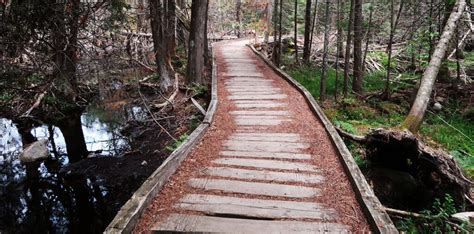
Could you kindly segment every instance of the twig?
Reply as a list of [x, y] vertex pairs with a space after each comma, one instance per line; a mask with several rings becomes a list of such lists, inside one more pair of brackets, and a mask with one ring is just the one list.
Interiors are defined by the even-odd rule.
[[46, 90], [40, 94], [37, 98], [33, 105], [23, 114], [19, 117], [28, 117], [33, 110], [40, 105], [41, 102], [45, 95], [46, 95], [47, 91]]
[[171, 96], [169, 98], [163, 97], [166, 101], [162, 103], [152, 105], [156, 108], [162, 108], [168, 105], [169, 104], [174, 104], [172, 103], [177, 94], [179, 90], [179, 83], [178, 76], [179, 75], [175, 74], [175, 89]]
[[154, 121], [169, 137], [175, 141], [176, 141], [176, 138], [175, 138], [160, 124], [155, 116], [151, 111], [147, 103], [146, 102], [144, 97], [139, 88], [138, 91], [138, 92], [146, 109]]
[[206, 112], [203, 108], [195, 99], [191, 97], [192, 98], [190, 98], [192, 102], [200, 112], [204, 115], [206, 115]]

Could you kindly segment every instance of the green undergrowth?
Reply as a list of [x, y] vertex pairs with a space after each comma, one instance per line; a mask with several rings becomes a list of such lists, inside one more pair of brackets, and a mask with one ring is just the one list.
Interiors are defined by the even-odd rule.
[[171, 152], [172, 152], [178, 148], [188, 137], [189, 136], [185, 133], [184, 133], [174, 140], [174, 142], [164, 148], [168, 151]]
[[[366, 101], [362, 101], [352, 96], [342, 98], [342, 78], [343, 74], [341, 69], [338, 83], [338, 103], [334, 102], [334, 98], [330, 98], [323, 105], [324, 111], [333, 124], [348, 132], [359, 135], [364, 135], [374, 128], [397, 128], [404, 119], [411, 106], [406, 98], [400, 98], [386, 101], [375, 98]], [[451, 153], [470, 178], [474, 178], [474, 142], [474, 126], [451, 100], [444, 107], [442, 112], [435, 114], [428, 112], [420, 130], [420, 135], [424, 142], [436, 148], [441, 148]], [[319, 98], [320, 80], [320, 70], [314, 67], [302, 66], [300, 67], [291, 67], [286, 71], [300, 83], [317, 99]], [[384, 90], [385, 71], [377, 71], [364, 75], [366, 92]], [[420, 78], [419, 74], [409, 73], [403, 73], [399, 75], [394, 75], [400, 82], [391, 84], [391, 90], [414, 88], [414, 82], [403, 82]], [[359, 145], [346, 141], [347, 144], [359, 166], [365, 166], [363, 155], [363, 149]], [[330, 69], [327, 78], [327, 94], [333, 96], [336, 81], [334, 69]]]

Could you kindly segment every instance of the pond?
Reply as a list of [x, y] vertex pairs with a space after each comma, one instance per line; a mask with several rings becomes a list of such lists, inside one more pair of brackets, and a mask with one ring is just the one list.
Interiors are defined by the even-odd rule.
[[[98, 176], [68, 176], [60, 170], [70, 164], [67, 152], [66, 141], [60, 129], [52, 125], [43, 125], [32, 128], [29, 133], [37, 139], [48, 139], [48, 145], [50, 156], [46, 160], [24, 164], [18, 159], [23, 147], [22, 138], [17, 125], [10, 120], [0, 117], [0, 232], [30, 233], [39, 231], [44, 232], [62, 233], [74, 231], [101, 232], [108, 221], [114, 215], [104, 202], [108, 195], [107, 185]], [[87, 157], [115, 157], [130, 149], [130, 140], [120, 134], [121, 124], [129, 120], [140, 120], [146, 118], [146, 115], [139, 106], [131, 106], [116, 112], [104, 111], [99, 107], [90, 107], [81, 116], [82, 130], [89, 154]]]

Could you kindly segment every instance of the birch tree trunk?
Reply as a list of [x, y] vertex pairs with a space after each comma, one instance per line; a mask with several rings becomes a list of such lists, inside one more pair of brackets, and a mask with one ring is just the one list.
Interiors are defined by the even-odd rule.
[[420, 86], [418, 90], [416, 98], [407, 117], [402, 124], [402, 127], [407, 129], [413, 133], [417, 132], [421, 124], [427, 109], [429, 101], [438, 72], [446, 52], [447, 48], [457, 26], [457, 22], [460, 18], [465, 8], [466, 4], [466, 0], [457, 0], [456, 5], [453, 9], [447, 21], [439, 41], [435, 48], [428, 66], [424, 72], [422, 77]]

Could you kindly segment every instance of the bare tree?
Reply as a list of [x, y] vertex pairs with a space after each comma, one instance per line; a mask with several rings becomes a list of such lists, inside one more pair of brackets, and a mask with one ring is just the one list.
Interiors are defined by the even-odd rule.
[[206, 19], [207, 0], [193, 0], [191, 10], [191, 21], [190, 28], [189, 45], [188, 54], [187, 77], [187, 83], [194, 83], [203, 84], [204, 60], [204, 56], [205, 50], [204, 46], [206, 29], [205, 31], [205, 23], [203, 23]]
[[240, 38], [241, 36], [241, 7], [242, 3], [241, 0], [237, 0], [236, 3], [236, 12], [237, 28], [237, 37]]
[[457, 7], [453, 7], [437, 45], [436, 46], [430, 61], [426, 69], [423, 74], [416, 98], [407, 117], [401, 125], [412, 132], [417, 132], [421, 124], [425, 114], [436, 78], [450, 41], [457, 26], [457, 23], [461, 16], [465, 8], [466, 4], [466, 0], [457, 0], [456, 3]]
[[330, 4], [330, 0], [326, 0], [325, 7], [325, 16], [324, 29], [325, 27], [324, 36], [324, 41], [323, 58], [323, 62], [321, 71], [320, 88], [320, 100], [323, 101], [325, 100], [326, 92], [326, 88], [327, 68], [327, 61], [328, 53], [329, 37], [330, 25], [331, 23], [329, 9]]
[[394, 37], [400, 16], [403, 8], [404, 2], [404, 0], [401, 0], [397, 14], [395, 21], [394, 20], [394, 0], [391, 0], [391, 5], [390, 9], [391, 13], [390, 24], [390, 30], [389, 41], [387, 47], [388, 58], [387, 62], [387, 66], [386, 70], [387, 70], [385, 87], [384, 94], [385, 98], [389, 99], [390, 93], [390, 80], [391, 70], [392, 50], [392, 46]]
[[334, 97], [336, 102], [337, 100], [338, 94], [339, 66], [339, 62], [340, 58], [342, 55], [343, 46], [342, 39], [342, 30], [343, 32], [342, 25], [342, 21], [341, 4], [341, 0], [337, 0], [337, 24], [336, 22], [337, 28], [337, 46], [335, 66], [335, 84]]
[[344, 70], [343, 91], [343, 95], [346, 97], [348, 93], [349, 74], [349, 70], [351, 53], [351, 49], [352, 33], [354, 17], [354, 0], [350, 0], [350, 10], [348, 22], [347, 36], [344, 60]]
[[357, 94], [361, 94], [363, 91], [363, 81], [362, 48], [362, 23], [363, 19], [362, 12], [362, 0], [355, 0], [354, 3], [354, 59], [353, 78], [352, 87], [353, 91]]

